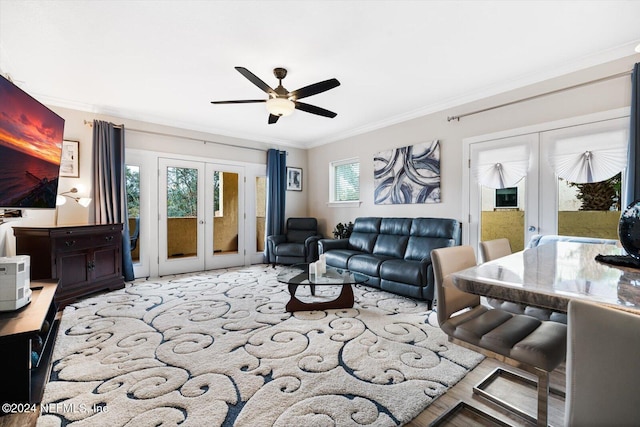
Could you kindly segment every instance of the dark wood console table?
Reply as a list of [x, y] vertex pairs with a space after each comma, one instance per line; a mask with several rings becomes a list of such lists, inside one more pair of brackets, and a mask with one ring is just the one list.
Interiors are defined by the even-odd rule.
[[57, 310], [53, 300], [57, 285], [57, 279], [46, 281], [31, 281], [32, 294], [30, 303], [18, 310], [0, 313], [0, 364], [3, 370], [3, 377], [0, 383], [0, 403], [24, 404], [40, 402], [49, 371], [49, 362], [57, 331], [58, 322], [55, 318]]
[[31, 280], [48, 279], [58, 279], [59, 283], [55, 298], [56, 302], [61, 308], [81, 297], [98, 291], [119, 289], [124, 287], [124, 281], [121, 270], [122, 262], [122, 224], [108, 224], [104, 225], [96, 225], [25, 227], [13, 227], [16, 238], [16, 254], [21, 255], [29, 255], [31, 266]]

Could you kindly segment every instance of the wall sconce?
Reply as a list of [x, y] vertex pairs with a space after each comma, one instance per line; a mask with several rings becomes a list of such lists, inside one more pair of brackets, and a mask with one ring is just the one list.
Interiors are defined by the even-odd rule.
[[73, 200], [80, 205], [86, 208], [91, 203], [92, 199], [87, 197], [79, 197], [72, 195], [78, 193], [78, 190], [75, 186], [68, 191], [59, 194], [56, 199], [55, 222], [56, 227], [58, 224], [58, 206], [64, 205], [68, 198]]

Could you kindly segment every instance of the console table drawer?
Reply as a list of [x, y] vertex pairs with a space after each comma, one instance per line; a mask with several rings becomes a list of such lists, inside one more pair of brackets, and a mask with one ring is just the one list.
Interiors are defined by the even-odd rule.
[[92, 236], [82, 235], [78, 236], [74, 235], [72, 236], [59, 236], [55, 238], [54, 243], [54, 250], [57, 252], [62, 252], [75, 251], [79, 250], [86, 249], [93, 247], [93, 240]]

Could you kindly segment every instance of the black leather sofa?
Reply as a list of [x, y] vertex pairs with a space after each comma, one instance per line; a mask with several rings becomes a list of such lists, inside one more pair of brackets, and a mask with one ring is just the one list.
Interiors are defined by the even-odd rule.
[[325, 254], [327, 265], [360, 273], [368, 276], [367, 285], [409, 297], [428, 301], [430, 308], [434, 298], [434, 278], [430, 253], [432, 249], [460, 245], [461, 239], [461, 226], [458, 220], [442, 218], [396, 218], [362, 217], [355, 220], [352, 235], [347, 239], [322, 239], [318, 241], [319, 253]]

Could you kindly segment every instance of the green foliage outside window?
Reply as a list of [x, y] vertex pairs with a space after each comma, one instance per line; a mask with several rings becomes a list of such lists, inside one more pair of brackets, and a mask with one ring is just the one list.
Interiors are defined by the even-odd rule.
[[125, 173], [125, 184], [127, 200], [128, 218], [138, 218], [140, 214], [140, 168], [137, 166], [131, 166], [127, 165]]
[[167, 217], [197, 217], [197, 192], [198, 170], [189, 168], [169, 167], [167, 170]]

